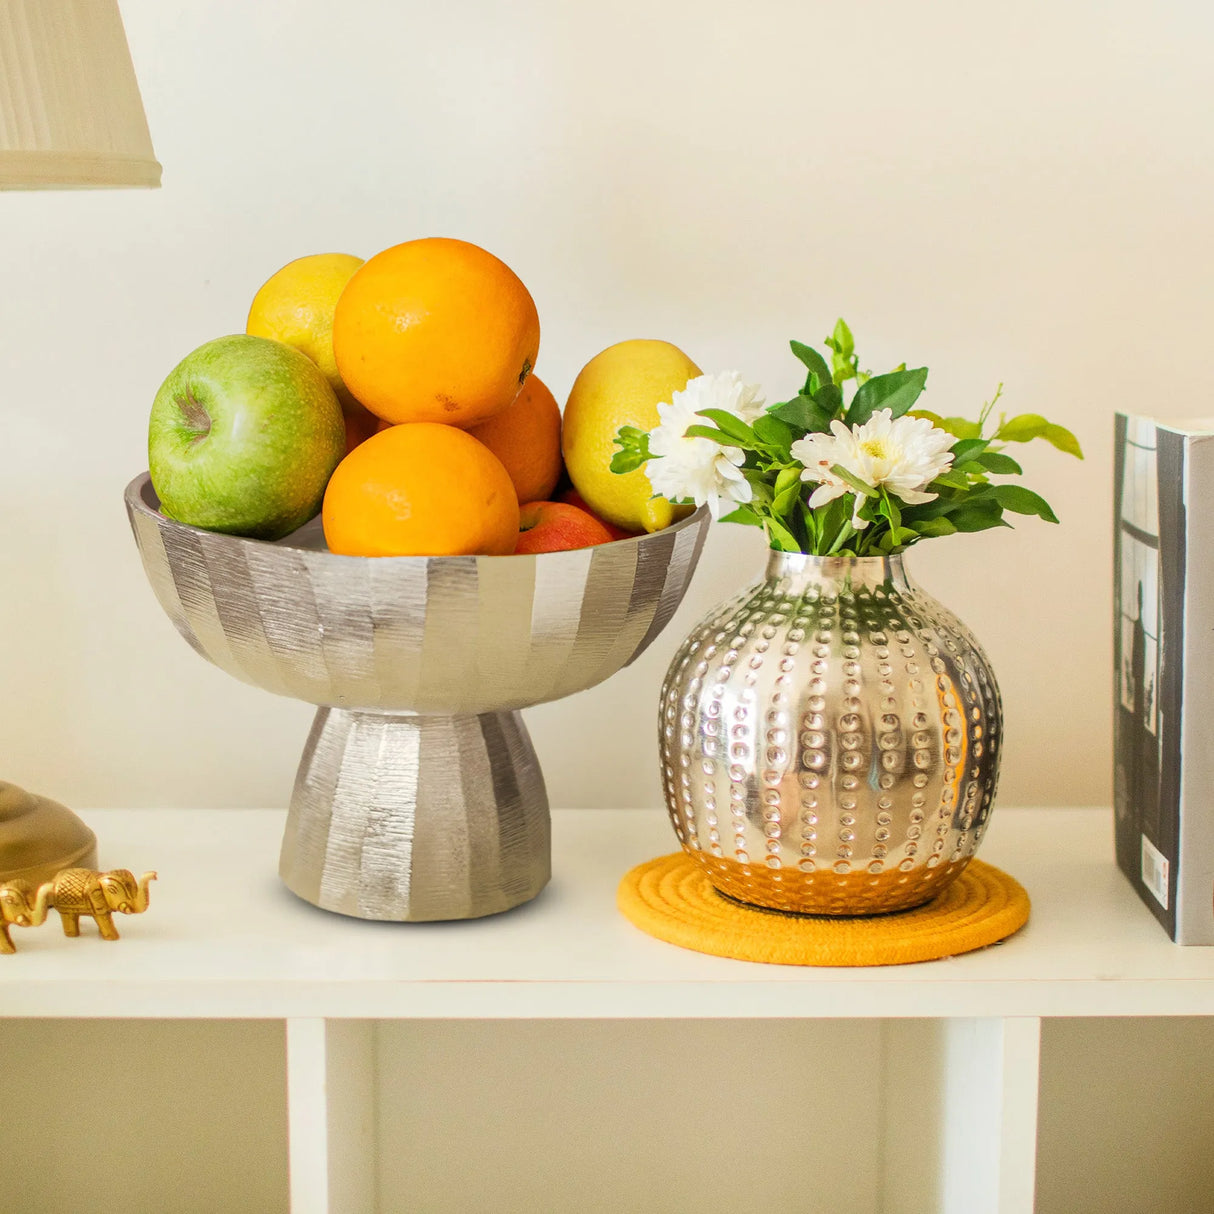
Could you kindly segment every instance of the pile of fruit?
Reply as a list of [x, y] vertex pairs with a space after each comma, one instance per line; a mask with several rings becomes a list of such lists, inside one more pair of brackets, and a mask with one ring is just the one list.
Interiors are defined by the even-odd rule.
[[333, 553], [368, 556], [532, 553], [584, 547], [661, 529], [687, 510], [654, 495], [642, 468], [621, 476], [609, 470], [620, 426], [653, 427], [659, 406], [701, 372], [679, 349], [663, 341], [622, 341], [592, 358], [577, 376], [563, 412], [535, 371], [541, 337], [537, 310], [528, 289], [507, 265], [481, 247], [455, 239], [431, 238], [399, 243], [366, 261], [342, 253], [300, 257], [274, 274], [253, 298], [245, 333], [218, 338], [194, 350], [167, 376], [153, 404], [149, 430], [149, 472], [164, 514], [195, 527], [268, 540], [279, 540], [321, 512], [326, 543]]

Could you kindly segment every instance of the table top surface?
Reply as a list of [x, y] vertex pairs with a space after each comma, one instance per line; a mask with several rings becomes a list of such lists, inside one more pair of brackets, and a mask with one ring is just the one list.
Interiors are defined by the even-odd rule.
[[115, 918], [122, 941], [104, 943], [86, 920], [80, 940], [63, 937], [54, 913], [41, 929], [12, 929], [19, 953], [0, 957], [0, 1016], [275, 1018], [596, 1018], [1214, 1015], [1214, 948], [1174, 946], [1114, 864], [1107, 809], [1009, 809], [997, 810], [980, 855], [1020, 879], [1034, 903], [1028, 927], [998, 946], [941, 961], [867, 969], [805, 968], [741, 962], [694, 953], [649, 937], [625, 920], [615, 906], [615, 888], [630, 866], [677, 849], [665, 813], [653, 810], [566, 810], [553, 814], [553, 881], [534, 902], [488, 919], [435, 924], [389, 924], [355, 920], [316, 909], [290, 894], [276, 877], [277, 855], [285, 813], [277, 810], [105, 810], [80, 813], [98, 834], [103, 866], [159, 870], [147, 914]]

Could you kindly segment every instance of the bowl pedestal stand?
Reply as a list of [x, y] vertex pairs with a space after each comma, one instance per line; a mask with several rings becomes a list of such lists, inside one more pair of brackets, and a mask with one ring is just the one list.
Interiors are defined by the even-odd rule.
[[368, 920], [421, 921], [473, 918], [504, 911], [534, 898], [550, 879], [550, 809], [542, 773], [522, 716], [516, 711], [460, 715], [424, 715], [322, 707], [318, 711], [296, 776], [280, 858], [279, 873], [290, 891], [318, 907]]

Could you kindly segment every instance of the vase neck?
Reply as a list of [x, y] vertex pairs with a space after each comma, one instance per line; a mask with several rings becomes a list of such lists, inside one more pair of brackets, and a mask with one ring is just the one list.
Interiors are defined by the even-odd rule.
[[836, 593], [844, 584], [853, 591], [861, 588], [873, 589], [884, 586], [903, 591], [910, 591], [914, 586], [906, 574], [901, 553], [885, 556], [856, 557], [844, 556], [820, 556], [772, 551], [767, 564], [766, 580], [783, 582], [789, 593], [803, 593], [816, 587], [824, 593]]

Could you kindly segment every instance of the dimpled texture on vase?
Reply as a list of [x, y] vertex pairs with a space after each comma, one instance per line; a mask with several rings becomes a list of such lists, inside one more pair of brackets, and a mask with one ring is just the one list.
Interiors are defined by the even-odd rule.
[[974, 637], [954, 615], [909, 579], [901, 556], [852, 558], [772, 553], [765, 578], [706, 617], [687, 637], [670, 666], [661, 695], [659, 735], [665, 797], [677, 837], [720, 892], [747, 903], [795, 913], [841, 915], [886, 913], [918, 906], [939, 894], [960, 874], [981, 843], [996, 792], [1002, 720], [999, 690], [988, 661]]

